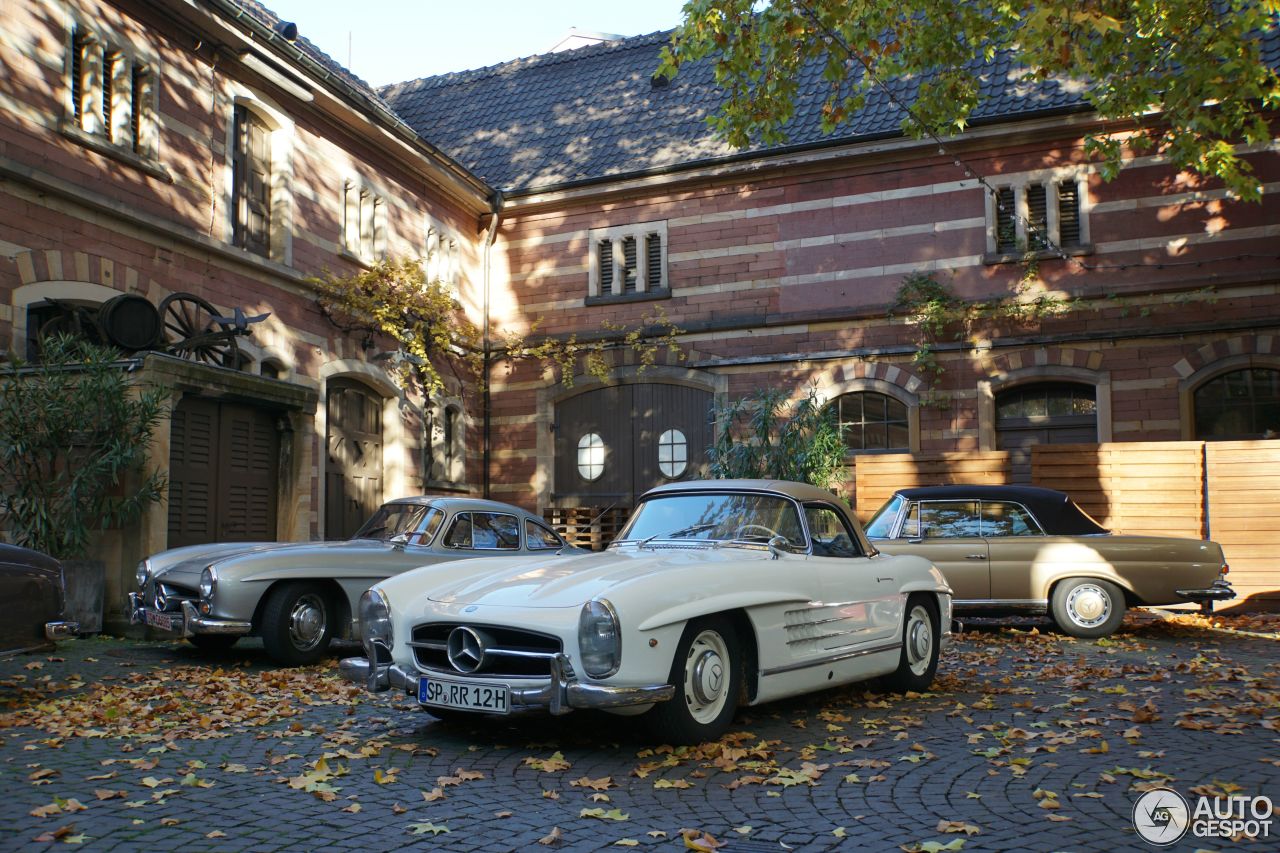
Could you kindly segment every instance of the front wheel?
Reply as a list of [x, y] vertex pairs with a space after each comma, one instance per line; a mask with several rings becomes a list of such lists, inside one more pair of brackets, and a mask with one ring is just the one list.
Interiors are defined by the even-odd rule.
[[271, 590], [262, 612], [261, 634], [266, 651], [273, 660], [288, 665], [305, 665], [315, 663], [326, 656], [333, 628], [333, 613], [326, 593], [319, 585], [306, 581], [281, 584]]
[[742, 687], [743, 669], [739, 640], [730, 620], [716, 616], [694, 620], [686, 625], [674, 657], [669, 682], [676, 687], [674, 698], [657, 704], [644, 715], [650, 734], [666, 744], [691, 745], [716, 739], [727, 730], [736, 711]]
[[903, 633], [903, 641], [898, 668], [892, 673], [882, 678], [883, 685], [892, 692], [904, 693], [909, 691], [924, 692], [931, 686], [936, 672], [939, 654], [939, 619], [936, 604], [927, 596], [916, 594], [908, 598]]
[[1054, 621], [1061, 630], [1071, 636], [1087, 639], [1098, 639], [1112, 634], [1122, 622], [1126, 608], [1124, 594], [1116, 585], [1108, 581], [1094, 578], [1072, 578], [1060, 582], [1054, 589], [1051, 602], [1051, 610]]

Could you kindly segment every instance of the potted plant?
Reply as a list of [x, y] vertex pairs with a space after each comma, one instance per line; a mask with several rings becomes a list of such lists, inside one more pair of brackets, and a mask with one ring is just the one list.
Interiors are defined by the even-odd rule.
[[87, 634], [101, 629], [105, 562], [90, 553], [94, 533], [136, 521], [144, 507], [161, 498], [167, 481], [160, 471], [143, 471], [156, 424], [167, 415], [168, 390], [133, 387], [116, 350], [68, 336], [45, 338], [38, 363], [14, 363], [0, 371], [0, 519], [13, 543], [47, 553], [64, 562], [69, 613]]

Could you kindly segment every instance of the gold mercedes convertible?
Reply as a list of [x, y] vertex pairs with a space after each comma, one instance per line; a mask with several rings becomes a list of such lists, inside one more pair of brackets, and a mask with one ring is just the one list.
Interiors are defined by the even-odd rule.
[[923, 556], [941, 570], [954, 591], [954, 610], [958, 615], [1050, 614], [1061, 630], [1075, 637], [1099, 638], [1116, 631], [1127, 607], [1199, 603], [1204, 606], [1234, 597], [1222, 548], [1215, 542], [1188, 538], [1110, 534], [1062, 492], [1037, 487], [952, 485], [901, 489], [888, 500], [865, 528], [876, 549], [889, 553]]

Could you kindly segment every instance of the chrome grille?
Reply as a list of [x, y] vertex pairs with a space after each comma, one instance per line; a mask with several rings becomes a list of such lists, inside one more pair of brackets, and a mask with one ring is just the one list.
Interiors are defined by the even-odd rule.
[[[551, 675], [550, 659], [563, 650], [559, 638], [535, 632], [496, 626], [467, 623], [468, 627], [483, 633], [491, 641], [485, 650], [485, 664], [474, 675], [484, 677], [545, 677]], [[458, 672], [449, 659], [447, 651], [449, 635], [457, 628], [462, 627], [460, 623], [429, 623], [414, 627], [409, 645], [413, 649], [415, 661], [420, 668], [446, 673]]]

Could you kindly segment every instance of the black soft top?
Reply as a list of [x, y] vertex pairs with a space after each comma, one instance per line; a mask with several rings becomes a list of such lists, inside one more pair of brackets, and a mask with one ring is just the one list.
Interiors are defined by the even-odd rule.
[[1067, 535], [1105, 534], [1109, 531], [1099, 525], [1073, 502], [1067, 494], [1051, 489], [1028, 486], [998, 485], [945, 485], [900, 489], [895, 493], [911, 500], [960, 500], [965, 499], [1014, 501], [1022, 504], [1033, 513], [1043, 527], [1046, 534]]

